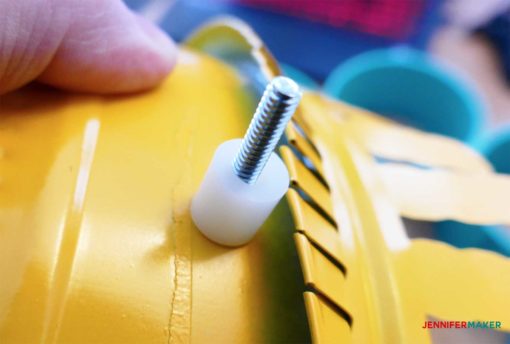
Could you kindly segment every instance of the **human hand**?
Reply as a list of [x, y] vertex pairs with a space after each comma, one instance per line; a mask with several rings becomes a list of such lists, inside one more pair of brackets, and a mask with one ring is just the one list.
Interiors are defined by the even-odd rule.
[[14, 90], [34, 80], [60, 88], [82, 92], [103, 93], [124, 93], [144, 90], [153, 87], [163, 80], [175, 63], [177, 50], [173, 42], [158, 28], [129, 10], [121, 0], [0, 0], [0, 94]]

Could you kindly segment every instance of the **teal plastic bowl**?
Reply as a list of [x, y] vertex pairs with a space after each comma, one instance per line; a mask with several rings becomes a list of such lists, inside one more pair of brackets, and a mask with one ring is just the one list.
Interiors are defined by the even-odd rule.
[[330, 96], [383, 115], [419, 129], [452, 137], [474, 145], [485, 123], [482, 102], [472, 87], [428, 55], [409, 48], [399, 47], [389, 49], [375, 50], [356, 56], [339, 65], [325, 81], [324, 90]]

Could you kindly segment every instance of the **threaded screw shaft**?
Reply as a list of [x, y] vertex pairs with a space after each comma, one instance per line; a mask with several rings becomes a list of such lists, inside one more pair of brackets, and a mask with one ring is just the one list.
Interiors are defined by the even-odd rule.
[[273, 79], [266, 88], [243, 140], [239, 151], [233, 163], [234, 173], [247, 184], [255, 184], [281, 137], [287, 124], [294, 113], [298, 105], [301, 98], [301, 92], [298, 85], [292, 80], [286, 77], [280, 76]]

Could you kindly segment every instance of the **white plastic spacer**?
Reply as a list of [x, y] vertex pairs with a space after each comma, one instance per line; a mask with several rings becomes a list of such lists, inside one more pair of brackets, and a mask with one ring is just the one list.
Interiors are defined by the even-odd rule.
[[228, 246], [237, 246], [242, 245], [250, 241], [286, 192], [289, 186], [289, 175], [286, 167], [280, 158], [273, 152], [256, 183], [251, 185], [246, 183], [235, 174], [233, 168], [233, 161], [240, 148], [242, 140], [236, 139], [225, 142], [218, 147], [209, 166], [204, 179], [192, 202], [191, 211], [192, 219], [200, 231], [208, 238], [217, 243]]

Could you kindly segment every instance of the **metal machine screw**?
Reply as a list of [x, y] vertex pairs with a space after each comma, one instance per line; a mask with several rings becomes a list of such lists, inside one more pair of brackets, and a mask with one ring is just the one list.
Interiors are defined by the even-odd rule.
[[280, 76], [273, 79], [266, 88], [257, 108], [249, 127], [243, 139], [240, 149], [235, 158], [233, 164], [234, 173], [247, 184], [255, 184], [263, 169], [281, 137], [287, 124], [294, 113], [298, 105], [302, 95], [298, 85], [292, 80], [286, 77]]

